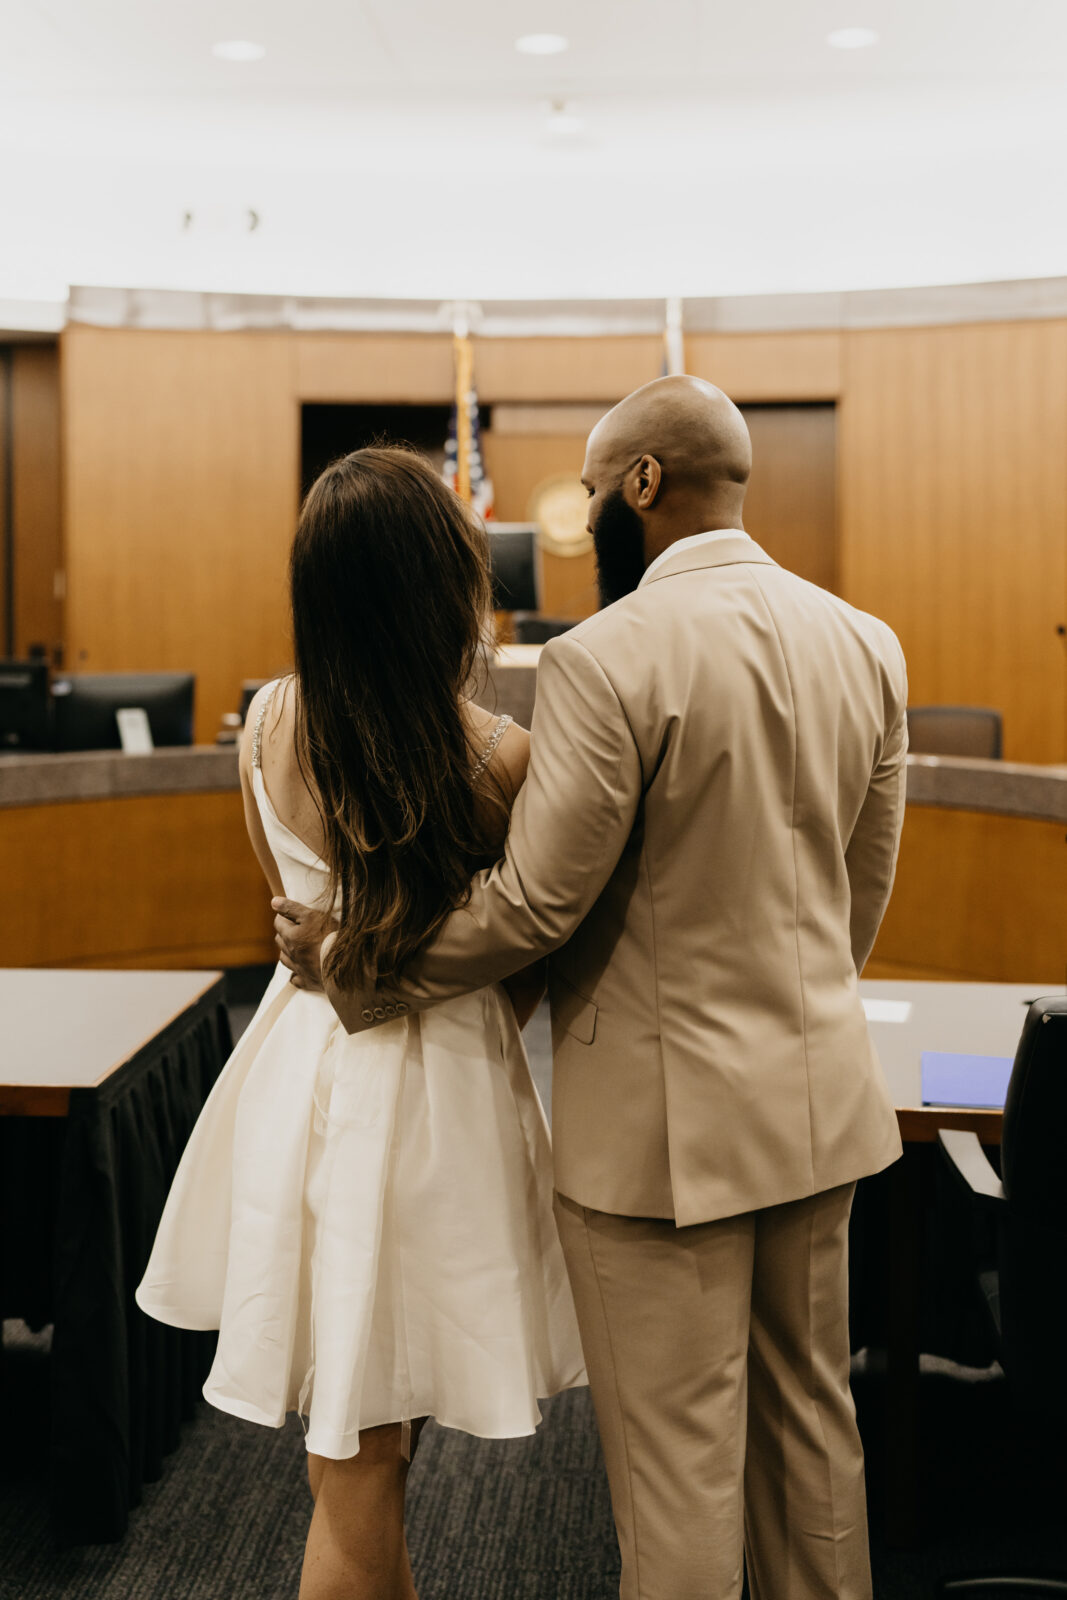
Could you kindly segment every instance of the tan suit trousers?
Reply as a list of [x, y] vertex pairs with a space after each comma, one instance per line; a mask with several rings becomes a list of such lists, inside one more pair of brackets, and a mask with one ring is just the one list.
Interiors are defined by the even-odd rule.
[[557, 1194], [556, 1216], [574, 1296], [608, 1475], [622, 1561], [621, 1600], [732, 1600], [740, 1594], [745, 1554], [752, 1600], [870, 1600], [871, 1588], [862, 1451], [849, 1384], [847, 1242], [854, 1183], [809, 1198], [705, 1224], [677, 1228], [671, 1220], [633, 1218], [591, 1210]]

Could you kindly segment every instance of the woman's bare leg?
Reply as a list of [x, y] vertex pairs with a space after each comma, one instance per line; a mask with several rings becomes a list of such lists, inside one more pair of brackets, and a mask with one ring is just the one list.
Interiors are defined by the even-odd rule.
[[[308, 1454], [308, 1474], [315, 1505], [303, 1563], [299, 1600], [417, 1600], [404, 1533], [404, 1494], [409, 1464], [401, 1454], [401, 1424], [391, 1424], [361, 1432], [359, 1454], [345, 1461]], [[412, 1445], [417, 1440], [417, 1427], [412, 1425]]]

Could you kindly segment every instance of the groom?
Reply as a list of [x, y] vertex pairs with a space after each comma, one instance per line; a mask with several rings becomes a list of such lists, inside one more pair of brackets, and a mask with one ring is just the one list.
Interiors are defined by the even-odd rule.
[[[753, 1600], [867, 1600], [871, 1593], [861, 1446], [848, 1384], [847, 1227], [856, 1179], [889, 1165], [901, 1152], [896, 1121], [866, 1027], [857, 980], [872, 947], [892, 882], [905, 799], [906, 665], [890, 628], [777, 566], [741, 528], [751, 446], [742, 416], [721, 391], [690, 377], [650, 382], [613, 409], [590, 434], [583, 475], [605, 609], [543, 648], [528, 775], [514, 809], [504, 860], [474, 879], [472, 897], [412, 965], [402, 988], [383, 994], [328, 992], [349, 1032], [491, 983], [548, 953], [554, 1052], [553, 1112], [557, 1219], [572, 1285], [607, 1467], [622, 1558], [622, 1600], [726, 1600], [739, 1594], [744, 1550]], [[318, 986], [318, 947], [301, 907], [275, 902], [283, 960]]]

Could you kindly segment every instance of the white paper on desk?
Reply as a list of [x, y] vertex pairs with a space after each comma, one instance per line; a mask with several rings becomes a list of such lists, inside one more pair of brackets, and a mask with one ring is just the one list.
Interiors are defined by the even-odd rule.
[[907, 1001], [873, 998], [863, 998], [862, 1002], [868, 1021], [903, 1023], [907, 1021], [912, 1011], [912, 1003]]
[[154, 745], [147, 713], [143, 708], [119, 708], [115, 713], [123, 752], [127, 754], [152, 753]]

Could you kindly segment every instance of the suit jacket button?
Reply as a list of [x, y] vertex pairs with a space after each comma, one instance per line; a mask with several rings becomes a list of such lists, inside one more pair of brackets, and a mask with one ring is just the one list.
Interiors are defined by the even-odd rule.
[[375, 1020], [383, 1020], [386, 1014], [385, 1009], [381, 1006], [375, 1006], [372, 1015]]
[[374, 1020], [374, 1012], [369, 1008], [366, 1007], [362, 1009], [360, 1014], [363, 1021], [370, 1022]]
[[398, 1002], [396, 1008], [397, 1014], [402, 1015], [407, 1014], [410, 1008], [406, 1002]]
[[385, 1015], [390, 1018], [394, 1017], [398, 1014], [396, 1005], [392, 1003], [387, 1003], [385, 1007]]

